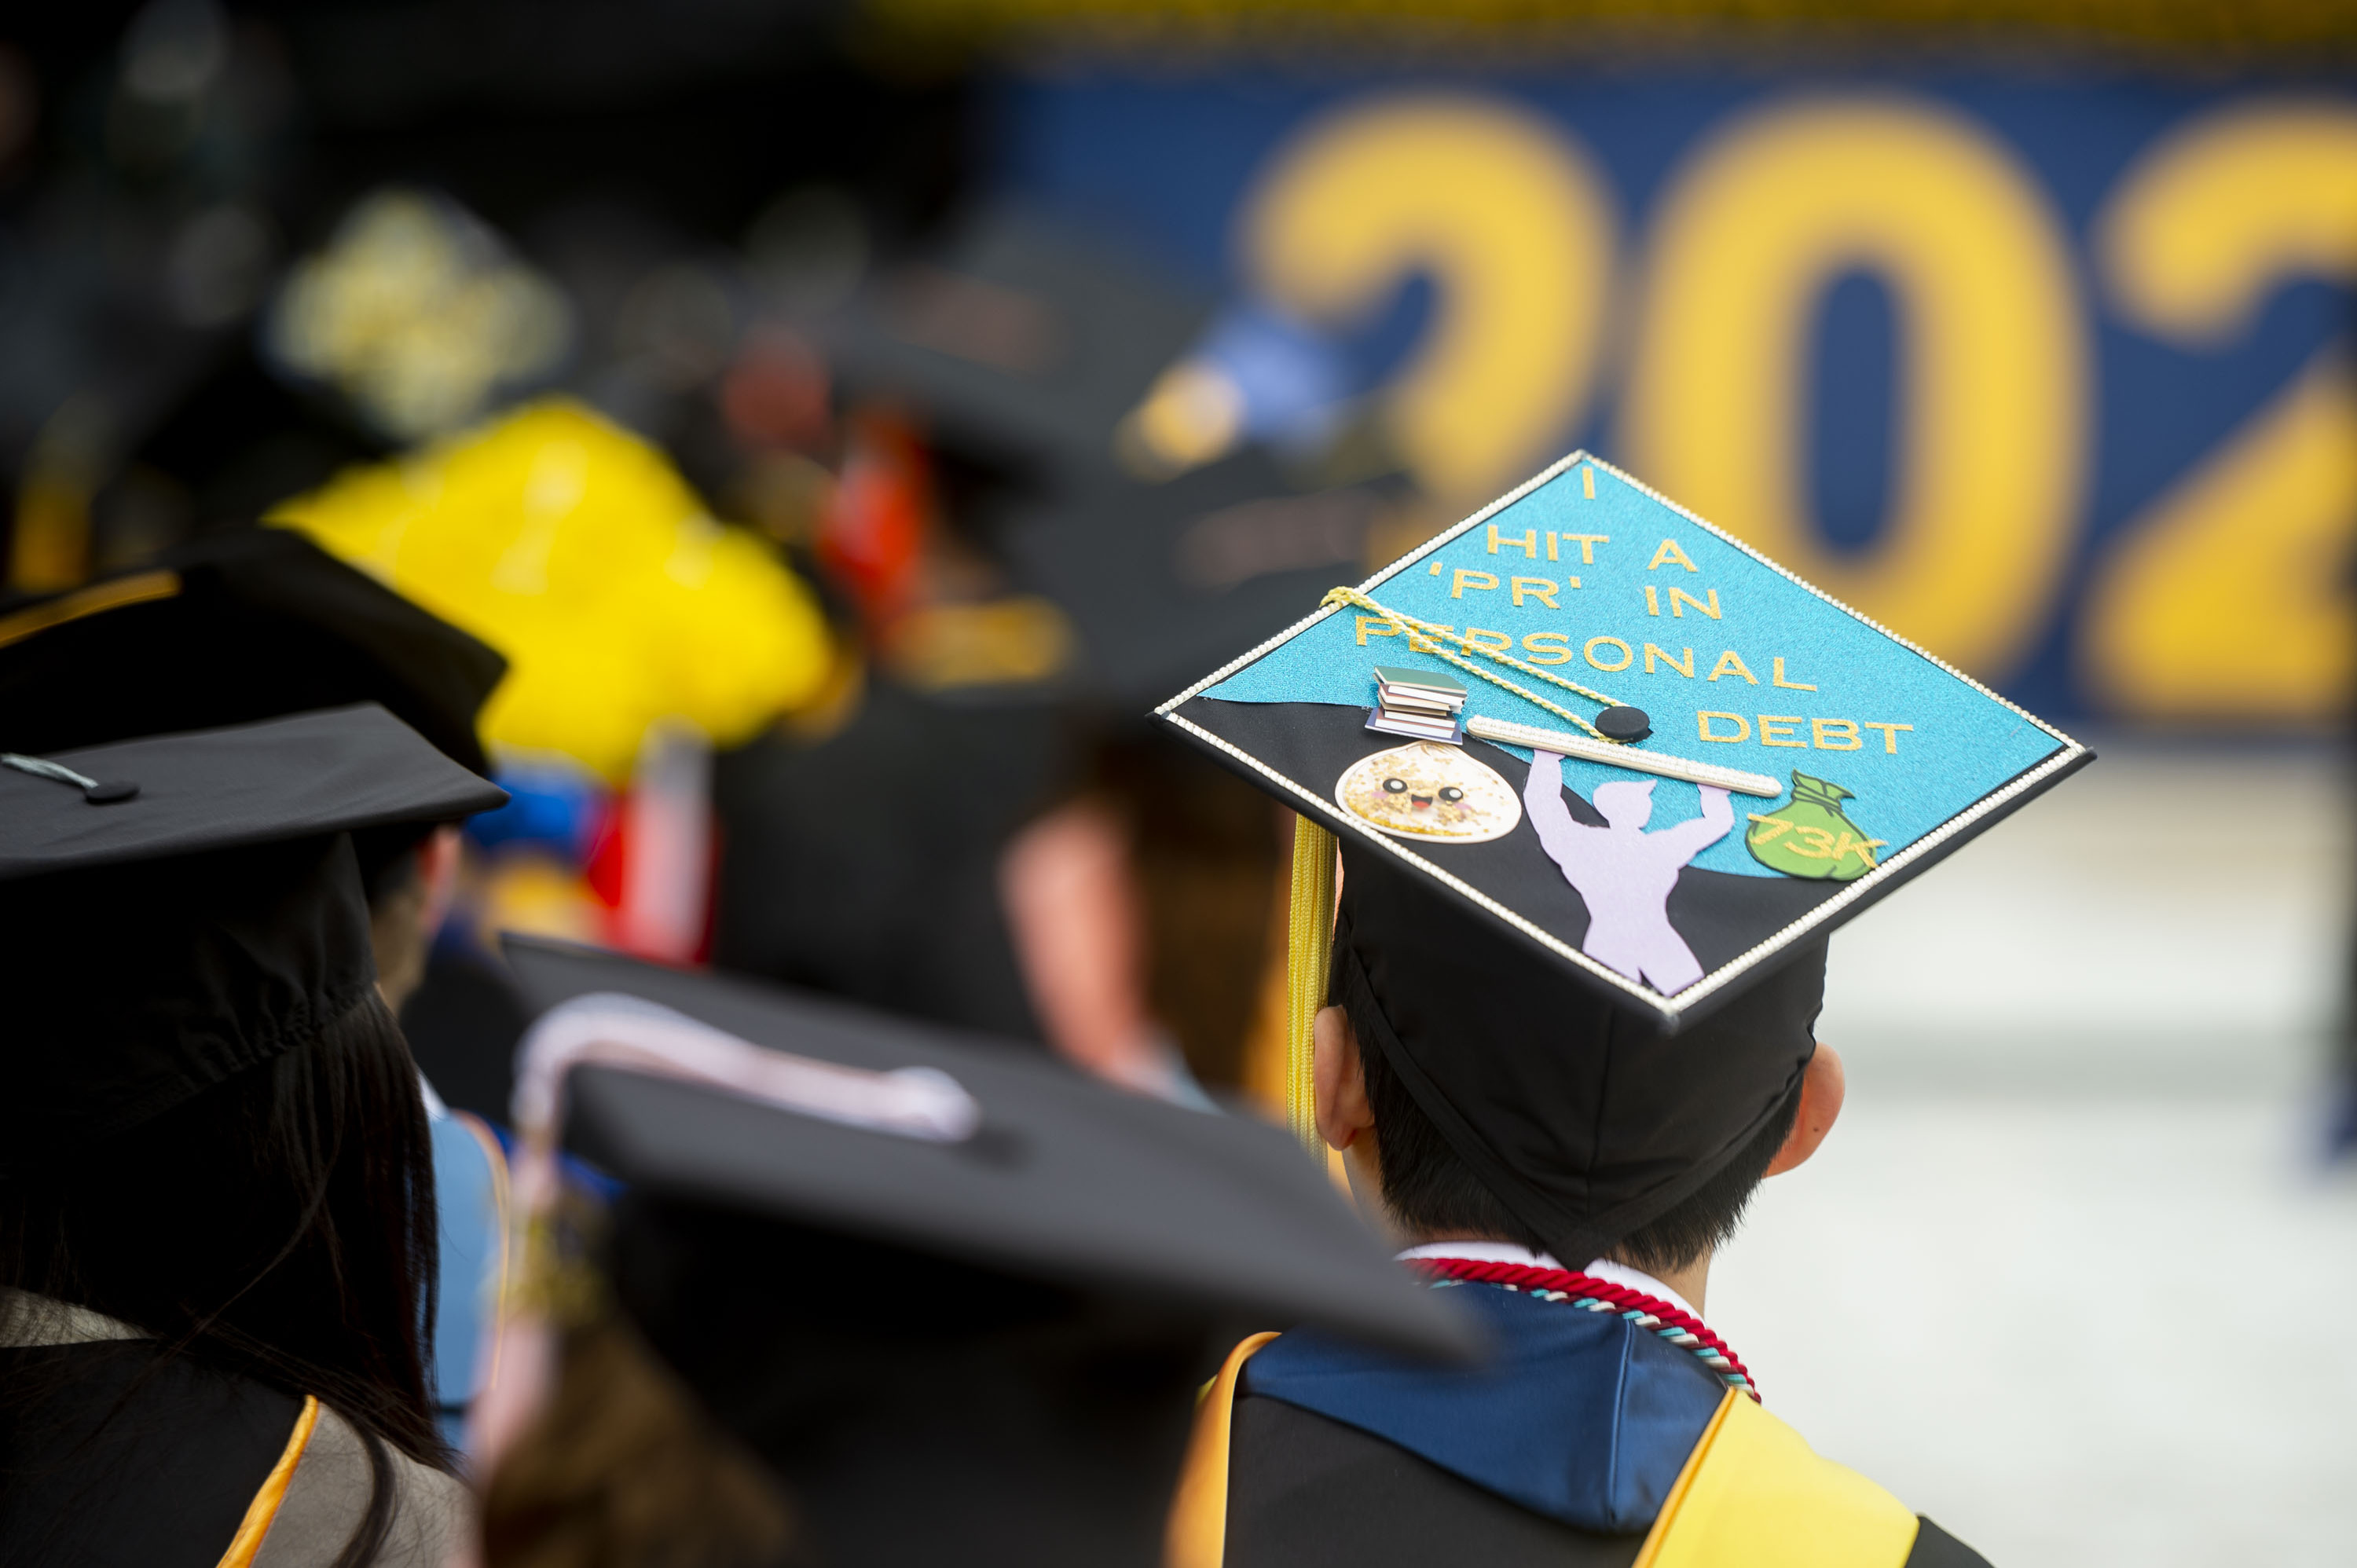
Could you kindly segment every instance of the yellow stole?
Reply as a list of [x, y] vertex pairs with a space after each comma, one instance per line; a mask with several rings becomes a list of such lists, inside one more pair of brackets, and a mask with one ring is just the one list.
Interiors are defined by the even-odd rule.
[[320, 1407], [316, 1398], [307, 1395], [287, 1443], [279, 1458], [253, 1499], [218, 1568], [251, 1568], [289, 1487], [317, 1422]]

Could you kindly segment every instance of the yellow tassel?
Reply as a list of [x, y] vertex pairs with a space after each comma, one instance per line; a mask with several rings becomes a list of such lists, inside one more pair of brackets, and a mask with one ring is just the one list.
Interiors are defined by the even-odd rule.
[[1333, 833], [1306, 816], [1296, 816], [1288, 926], [1286, 1040], [1287, 1044], [1286, 1101], [1288, 1127], [1313, 1156], [1324, 1152], [1316, 1123], [1313, 1035], [1314, 1018], [1325, 1001], [1336, 905], [1337, 844]]

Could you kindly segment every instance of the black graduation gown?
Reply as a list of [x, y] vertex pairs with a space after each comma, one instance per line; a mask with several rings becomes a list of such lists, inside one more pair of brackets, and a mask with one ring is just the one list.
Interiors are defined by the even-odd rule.
[[[1385, 1440], [1277, 1400], [1249, 1395], [1235, 1402], [1225, 1568], [1363, 1568], [1388, 1563], [1479, 1563], [1482, 1568], [1631, 1568], [1648, 1536], [1585, 1531], [1515, 1504]], [[1902, 1568], [1988, 1568], [1985, 1559], [1929, 1520], [1918, 1517], [1918, 1531]]]
[[162, 1353], [151, 1340], [114, 1340], [0, 1349], [0, 1564], [56, 1564], [65, 1568], [215, 1568], [223, 1562], [252, 1509], [298, 1439], [309, 1402]]

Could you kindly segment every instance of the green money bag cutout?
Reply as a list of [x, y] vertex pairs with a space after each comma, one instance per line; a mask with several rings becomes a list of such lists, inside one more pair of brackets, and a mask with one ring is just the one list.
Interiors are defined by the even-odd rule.
[[1751, 814], [1745, 842], [1753, 858], [1765, 866], [1792, 876], [1847, 882], [1876, 867], [1876, 853], [1887, 841], [1870, 838], [1846, 816], [1840, 802], [1854, 798], [1853, 792], [1838, 785], [1794, 771], [1791, 800], [1775, 811]]

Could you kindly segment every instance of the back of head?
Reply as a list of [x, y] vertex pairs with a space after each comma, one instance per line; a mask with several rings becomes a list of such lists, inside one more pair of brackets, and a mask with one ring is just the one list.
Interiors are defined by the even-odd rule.
[[783, 1245], [774, 1222], [702, 1206], [633, 1197], [617, 1213], [610, 1262], [617, 1302], [721, 1426], [760, 1459], [783, 1490], [802, 1560], [843, 1568], [952, 1560], [979, 1568], [1145, 1568], [1157, 1561], [1170, 1485], [1188, 1439], [1192, 1391], [1224, 1343], [1200, 1310], [1146, 1305], [1133, 1295], [1061, 1285], [834, 1232], [797, 1231]]
[[16, 1159], [0, 1181], [0, 1288], [29, 1292], [116, 1317], [215, 1369], [258, 1379], [291, 1395], [314, 1395], [370, 1434], [427, 1463], [443, 1463], [445, 1451], [431, 1417], [425, 1363], [436, 1262], [431, 1151], [414, 1068], [387, 1007], [366, 990], [339, 1015], [309, 1024], [291, 1047], [130, 1129], [49, 1148], [37, 1160]]
[[[1653, 1263], [1676, 1267], [1716, 1238], [1765, 1166], [1792, 1116], [1824, 990], [1824, 944], [1805, 945], [1717, 1010], [1674, 1034], [1624, 1008], [1420, 876], [1345, 843], [1345, 882], [1334, 941], [1329, 1000], [1347, 1008], [1366, 1065], [1387, 1194], [1403, 1219], [1423, 1230], [1458, 1230], [1495, 1203], [1482, 1230], [1523, 1240], [1573, 1268], [1631, 1243]], [[1707, 1213], [1679, 1212], [1700, 1194]]]
[[443, 1457], [425, 1395], [436, 1236], [431, 1155], [415, 1068], [376, 986], [354, 832], [493, 806], [501, 795], [372, 706], [0, 763], [0, 980], [11, 1009], [0, 1043], [0, 1283], [124, 1320], [163, 1348], [330, 1404], [364, 1432], [432, 1463]]
[[[0, 750], [45, 755], [144, 736], [215, 728], [364, 702], [378, 703], [465, 769], [487, 775], [490, 766], [478, 734], [477, 717], [508, 668], [496, 650], [288, 529], [242, 526], [205, 534], [166, 552], [143, 567], [80, 588], [0, 609]], [[434, 825], [418, 822], [364, 831], [354, 838], [370, 898], [387, 918], [379, 924], [387, 973], [411, 984], [424, 963], [423, 900], [414, 850]]]

